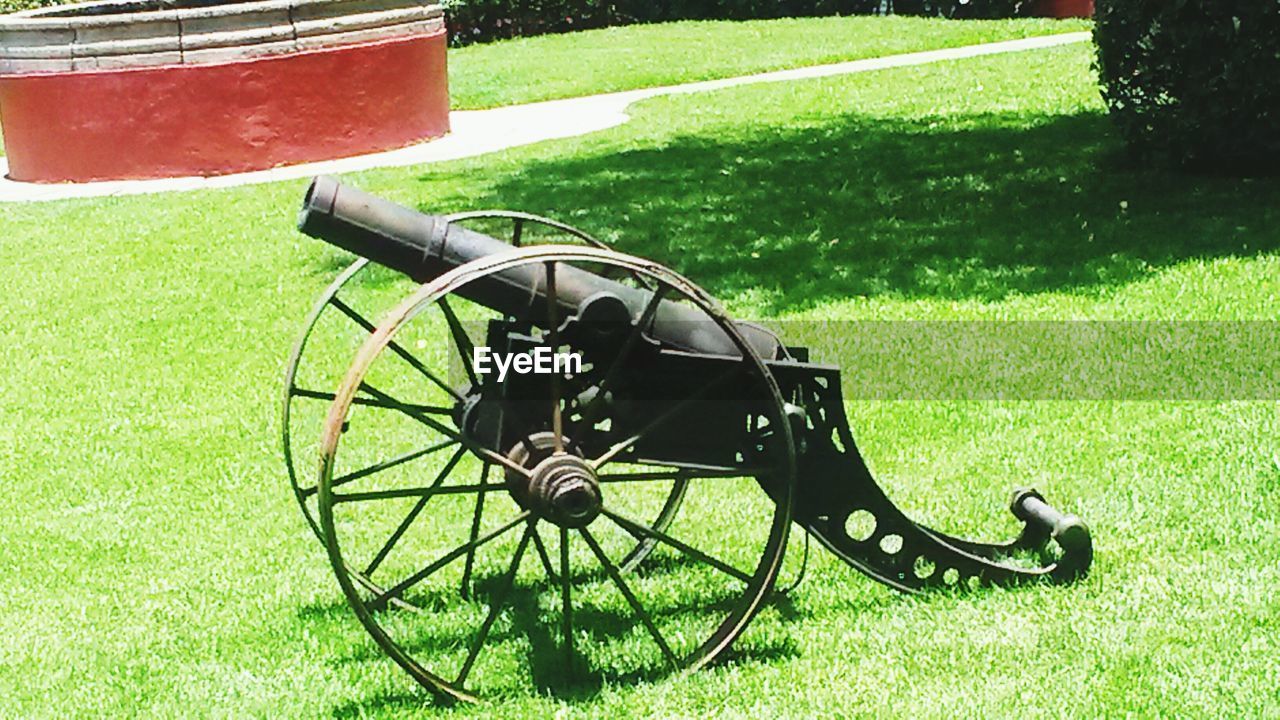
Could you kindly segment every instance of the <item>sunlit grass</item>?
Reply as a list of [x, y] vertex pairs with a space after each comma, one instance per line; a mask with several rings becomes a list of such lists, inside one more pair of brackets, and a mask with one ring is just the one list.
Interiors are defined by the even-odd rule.
[[[346, 607], [324, 555], [289, 494], [278, 447], [278, 382], [299, 320], [345, 258], [292, 228], [301, 181], [220, 191], [0, 207], [0, 278], [0, 565], [11, 588], [0, 601], [0, 716], [295, 717], [547, 716], [560, 712], [593, 717], [1040, 716], [1273, 716], [1280, 705], [1280, 608], [1275, 599], [1280, 557], [1280, 406], [1275, 402], [856, 402], [847, 407], [856, 438], [891, 496], [923, 522], [950, 531], [1000, 539], [1017, 530], [1004, 508], [1011, 487], [1031, 484], [1093, 526], [1098, 557], [1092, 577], [1076, 585], [917, 598], [891, 593], [814, 548], [805, 584], [765, 611], [740, 642], [736, 661], [689, 677], [652, 677], [541, 691], [546, 677], [523, 682], [538, 623], [556, 622], [553, 605], [503, 616], [506, 659], [483, 672], [503, 694], [494, 706], [440, 710], [379, 652]], [[350, 182], [432, 212], [501, 205], [557, 216], [689, 275], [743, 316], [771, 319], [1274, 319], [1280, 307], [1276, 182], [1172, 176], [1128, 168], [1101, 109], [1085, 46], [644, 103], [627, 127], [448, 165], [360, 173]], [[625, 668], [649, 663], [643, 635], [621, 633], [599, 649]], [[442, 633], [470, 631], [478, 614], [467, 610], [433, 619]], [[624, 609], [605, 584], [583, 587], [609, 609]], [[863, 361], [854, 342], [827, 360], [856, 367]], [[703, 591], [687, 577], [674, 586], [692, 604]], [[689, 537], [714, 543], [725, 528], [709, 525]], [[534, 563], [520, 577], [537, 583]]]
[[693, 21], [612, 28], [475, 45], [450, 51], [450, 90], [455, 109], [470, 109], [706, 80], [781, 69], [1088, 29], [1092, 24], [1079, 20], [943, 20], [902, 16], [877, 17], [859, 16], [753, 21]]

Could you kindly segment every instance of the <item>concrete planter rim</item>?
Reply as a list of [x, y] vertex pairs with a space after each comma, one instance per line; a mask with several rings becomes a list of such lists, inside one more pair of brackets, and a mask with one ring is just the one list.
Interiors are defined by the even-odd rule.
[[49, 7], [0, 16], [0, 75], [59, 72], [228, 61], [243, 57], [261, 57], [410, 35], [432, 34], [444, 31], [443, 7], [435, 0], [210, 0], [98, 0], [94, 2]]
[[[89, 2], [49, 6], [0, 15], [0, 31], [11, 30], [68, 29], [129, 23], [144, 23], [170, 21], [181, 19], [213, 18], [255, 14], [275, 10], [291, 10], [302, 7], [368, 6], [377, 5], [387, 8], [419, 6], [432, 8], [437, 16], [443, 16], [443, 8], [440, 3], [354, 0], [94, 0]], [[371, 12], [375, 10], [365, 9], [358, 12]]]

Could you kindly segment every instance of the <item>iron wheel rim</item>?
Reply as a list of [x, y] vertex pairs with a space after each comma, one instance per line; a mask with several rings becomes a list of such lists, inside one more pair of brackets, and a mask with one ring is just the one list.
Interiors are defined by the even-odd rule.
[[[671, 271], [653, 263], [612, 252], [569, 246], [540, 246], [481, 259], [454, 270], [423, 286], [385, 319], [360, 349], [331, 405], [322, 442], [318, 494], [321, 535], [339, 583], [353, 611], [381, 649], [418, 682], [441, 697], [467, 701], [479, 699], [465, 688], [466, 675], [475, 659], [469, 657], [458, 680], [451, 680], [428, 669], [383, 628], [376, 615], [386, 608], [386, 591], [373, 590], [378, 600], [372, 607], [360, 591], [371, 589], [350, 572], [335, 524], [335, 514], [334, 465], [348, 411], [371, 365], [392, 342], [398, 330], [424, 310], [478, 277], [526, 264], [583, 262], [615, 265], [685, 290], [722, 327], [742, 353], [742, 360], [767, 390], [779, 440], [782, 495], [774, 499], [771, 525], [760, 556], [739, 598], [706, 638], [694, 650], [678, 657], [655, 636], [675, 670], [685, 673], [699, 669], [719, 656], [743, 631], [765, 601], [778, 575], [790, 530], [791, 506], [795, 480], [795, 446], [780, 390], [764, 362], [716, 302], [703, 291]], [[526, 512], [511, 522], [502, 533], [528, 522], [506, 581], [509, 588], [539, 521]], [[624, 596], [628, 594], [606, 555], [584, 529], [581, 536]], [[572, 658], [573, 635], [566, 629], [564, 639]], [[564, 616], [571, 615], [571, 601], [565, 600]], [[639, 613], [635, 600], [627, 596], [628, 603]], [[567, 547], [563, 529], [561, 549]], [[651, 635], [661, 635], [650, 626]]]

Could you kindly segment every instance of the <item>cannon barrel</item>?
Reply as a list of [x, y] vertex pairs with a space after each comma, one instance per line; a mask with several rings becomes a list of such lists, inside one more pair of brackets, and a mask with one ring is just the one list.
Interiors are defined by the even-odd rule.
[[[343, 184], [330, 176], [315, 177], [306, 193], [297, 223], [300, 231], [402, 273], [418, 282], [427, 282], [465, 263], [511, 250], [510, 244], [453, 223], [445, 217], [421, 213]], [[546, 318], [546, 268], [535, 265], [524, 265], [483, 276], [459, 289], [457, 293], [494, 310], [542, 325]], [[732, 340], [702, 312], [683, 304], [662, 300], [647, 331], [656, 341], [679, 349], [710, 354], [740, 355]], [[587, 305], [608, 296], [624, 305], [632, 321], [640, 317], [653, 294], [563, 263], [556, 268], [556, 296], [565, 316], [582, 312]], [[774, 335], [753, 325], [738, 324], [744, 338], [768, 360], [777, 357], [780, 345]]]

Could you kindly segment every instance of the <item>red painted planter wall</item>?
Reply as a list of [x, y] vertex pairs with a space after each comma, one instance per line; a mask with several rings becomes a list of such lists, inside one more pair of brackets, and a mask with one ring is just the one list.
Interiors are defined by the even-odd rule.
[[1094, 13], [1094, 0], [1040, 0], [1035, 7], [1035, 14], [1040, 16], [1056, 18], [1091, 18]]
[[393, 149], [448, 133], [448, 100], [445, 32], [436, 33], [214, 64], [174, 65], [131, 69], [0, 76], [0, 115], [11, 179], [38, 182], [81, 181], [225, 174]]

